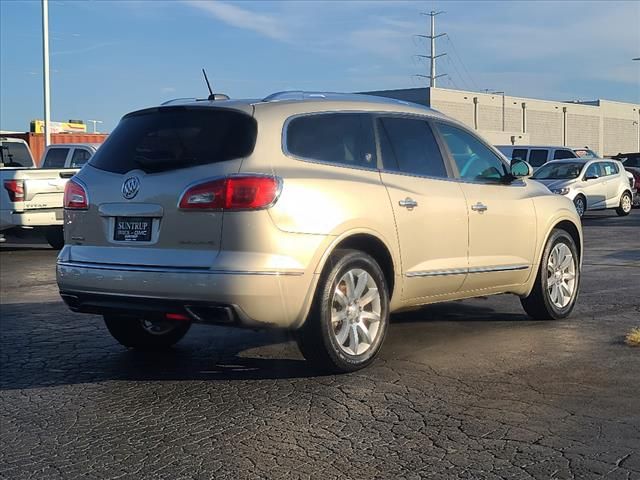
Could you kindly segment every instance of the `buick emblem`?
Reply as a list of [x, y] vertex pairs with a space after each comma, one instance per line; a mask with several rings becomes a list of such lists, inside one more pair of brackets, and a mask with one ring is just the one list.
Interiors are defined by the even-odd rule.
[[137, 194], [140, 186], [140, 181], [138, 177], [134, 176], [127, 178], [124, 182], [122, 186], [122, 194], [125, 199], [130, 199], [134, 198]]

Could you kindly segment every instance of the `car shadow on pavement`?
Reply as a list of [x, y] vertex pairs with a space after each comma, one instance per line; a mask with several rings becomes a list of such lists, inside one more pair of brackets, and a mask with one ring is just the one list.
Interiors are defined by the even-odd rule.
[[[185, 338], [172, 349], [161, 352], [140, 352], [123, 348], [109, 334], [100, 317], [70, 313], [61, 302], [37, 303], [3, 304], [0, 313], [0, 350], [2, 361], [0, 368], [0, 390], [8, 390], [111, 381], [214, 381], [291, 379], [324, 376], [321, 372], [314, 371], [299, 353], [291, 334], [283, 331], [261, 331], [194, 325]], [[439, 326], [460, 322], [505, 323], [528, 319], [524, 314], [498, 313], [492, 308], [479, 305], [467, 305], [459, 301], [435, 305], [391, 316], [392, 325], [386, 343], [391, 349], [396, 342], [421, 344], [445, 341], [452, 329]], [[394, 332], [393, 323], [415, 324]]]

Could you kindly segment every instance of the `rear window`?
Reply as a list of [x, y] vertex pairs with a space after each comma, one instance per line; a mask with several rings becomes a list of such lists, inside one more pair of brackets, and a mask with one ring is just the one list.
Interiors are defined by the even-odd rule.
[[125, 173], [134, 169], [140, 169], [146, 172], [157, 172], [215, 163], [246, 157], [252, 153], [256, 143], [257, 127], [255, 120], [246, 114], [237, 111], [204, 107], [197, 108], [173, 107], [165, 107], [157, 109], [146, 110], [125, 116], [96, 153], [91, 157], [89, 164], [96, 168], [116, 173]]
[[302, 158], [335, 164], [365, 168], [377, 168], [375, 140], [374, 142], [372, 117], [368, 114], [350, 113], [329, 113], [303, 116], [292, 119], [288, 125], [286, 139], [286, 147], [289, 153]]
[[6, 167], [33, 167], [33, 161], [29, 151], [26, 146], [26, 145], [20, 142], [8, 142], [0, 142], [0, 164]]
[[60, 169], [64, 168], [65, 162], [70, 148], [60, 148], [56, 147], [48, 150], [46, 154], [42, 164], [42, 168]]

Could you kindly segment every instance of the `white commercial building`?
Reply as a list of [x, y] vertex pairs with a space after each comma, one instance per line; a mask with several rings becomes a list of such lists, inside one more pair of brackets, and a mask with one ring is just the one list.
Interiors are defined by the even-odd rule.
[[621, 152], [640, 152], [640, 104], [624, 103], [605, 100], [582, 102], [551, 101], [509, 96], [499, 93], [485, 93], [439, 88], [414, 88], [368, 92], [365, 93], [400, 99], [427, 105], [460, 121], [473, 128], [494, 144], [535, 144], [583, 147], [587, 146], [602, 155], [614, 155]]

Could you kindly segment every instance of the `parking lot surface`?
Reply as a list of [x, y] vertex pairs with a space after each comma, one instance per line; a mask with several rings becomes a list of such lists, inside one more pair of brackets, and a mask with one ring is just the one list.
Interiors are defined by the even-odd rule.
[[0, 478], [186, 478], [361, 478], [470, 478], [474, 479], [583, 478], [640, 479], [640, 349], [624, 345], [624, 335], [640, 322], [640, 210], [623, 219], [608, 212], [584, 218], [586, 248], [580, 297], [575, 312], [569, 320], [542, 322], [526, 318], [516, 297], [500, 296], [435, 305], [395, 316], [379, 359], [371, 367], [351, 375], [317, 376], [310, 372], [293, 342], [283, 333], [243, 331], [219, 327], [194, 326], [185, 339], [167, 354], [143, 354], [125, 350], [111, 338], [99, 317], [69, 313], [57, 295], [54, 267], [56, 252], [42, 245], [0, 246], [1, 289], [0, 352]]

